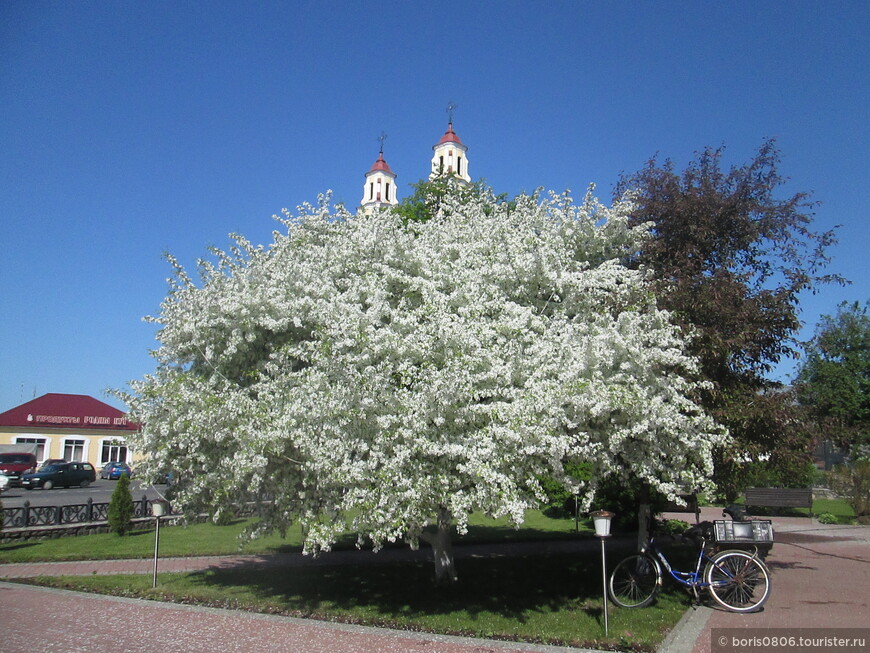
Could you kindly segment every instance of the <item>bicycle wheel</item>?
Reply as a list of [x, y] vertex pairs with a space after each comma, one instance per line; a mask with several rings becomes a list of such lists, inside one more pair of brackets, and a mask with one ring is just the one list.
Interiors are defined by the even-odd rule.
[[707, 566], [705, 570], [704, 578], [713, 599], [726, 609], [737, 612], [751, 612], [760, 609], [769, 597], [771, 589], [771, 580], [769, 570], [761, 560], [745, 552], [737, 550], [729, 550], [717, 554]]
[[612, 601], [618, 606], [628, 608], [638, 608], [647, 606], [653, 601], [661, 586], [662, 577], [659, 565], [654, 558], [645, 554], [636, 554], [623, 559], [614, 569], [610, 577], [608, 585], [608, 592]]

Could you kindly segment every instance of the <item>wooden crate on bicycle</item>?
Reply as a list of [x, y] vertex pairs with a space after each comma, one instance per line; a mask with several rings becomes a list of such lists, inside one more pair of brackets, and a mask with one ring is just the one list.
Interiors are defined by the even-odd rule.
[[716, 544], [719, 549], [728, 548], [755, 551], [762, 557], [766, 556], [772, 548], [774, 540], [774, 532], [771, 520], [750, 520], [746, 521], [714, 520], [713, 525], [713, 533]]

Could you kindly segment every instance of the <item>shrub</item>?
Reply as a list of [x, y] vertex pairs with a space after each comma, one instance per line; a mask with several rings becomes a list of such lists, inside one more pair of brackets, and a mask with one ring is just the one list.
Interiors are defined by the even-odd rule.
[[[538, 479], [547, 497], [547, 502], [542, 508], [542, 512], [547, 516], [553, 518], [575, 518], [577, 495], [568, 491], [563, 484], [556, 480], [551, 476], [544, 476]], [[570, 476], [580, 481], [585, 481], [590, 478], [589, 463], [566, 463], [565, 468]]]
[[837, 517], [831, 513], [826, 512], [818, 515], [817, 517], [817, 521], [822, 524], [836, 524], [840, 522]]
[[687, 531], [690, 527], [689, 523], [685, 521], [676, 519], [668, 519], [659, 523], [659, 533], [675, 536], [681, 535]]
[[745, 487], [777, 487], [786, 488], [811, 487], [820, 480], [819, 472], [812, 463], [796, 464], [786, 467], [774, 465], [766, 461], [761, 461], [747, 464], [744, 470]]
[[122, 536], [127, 534], [132, 528], [132, 520], [134, 513], [134, 505], [132, 495], [130, 489], [130, 480], [128, 474], [122, 474], [119, 479], [112, 495], [108, 509], [108, 522], [110, 531]]
[[612, 475], [601, 483], [596, 494], [595, 506], [613, 511], [616, 515], [613, 520], [614, 528], [622, 531], [635, 532], [638, 528], [639, 508], [641, 497], [646, 496], [646, 501], [650, 506], [652, 516], [661, 513], [666, 507], [668, 503], [663, 495], [656, 492], [644, 489], [640, 483], [624, 480]]
[[860, 459], [849, 465], [842, 465], [835, 467], [830, 476], [831, 489], [838, 495], [846, 499], [853, 509], [858, 517], [870, 515], [870, 460]]

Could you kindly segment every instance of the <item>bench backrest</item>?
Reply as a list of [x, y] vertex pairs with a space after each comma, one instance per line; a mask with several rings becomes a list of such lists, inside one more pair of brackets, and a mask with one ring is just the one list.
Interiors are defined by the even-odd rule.
[[812, 488], [750, 488], [745, 490], [745, 501], [746, 505], [750, 505], [770, 507], [803, 507], [812, 508]]

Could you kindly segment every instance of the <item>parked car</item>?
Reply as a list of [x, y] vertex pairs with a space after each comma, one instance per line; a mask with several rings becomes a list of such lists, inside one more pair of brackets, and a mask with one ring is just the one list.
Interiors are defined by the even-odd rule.
[[132, 469], [126, 462], [108, 462], [100, 471], [100, 479], [118, 480], [123, 475], [132, 476]]
[[23, 487], [28, 490], [39, 487], [48, 490], [58, 486], [68, 487], [73, 486], [86, 487], [96, 479], [96, 469], [88, 462], [70, 462], [68, 463], [57, 463], [44, 468], [38, 472], [24, 475], [21, 482]]
[[9, 452], [0, 453], [0, 475], [6, 476], [8, 488], [21, 485], [23, 475], [36, 471], [37, 461], [36, 456], [31, 453]]

